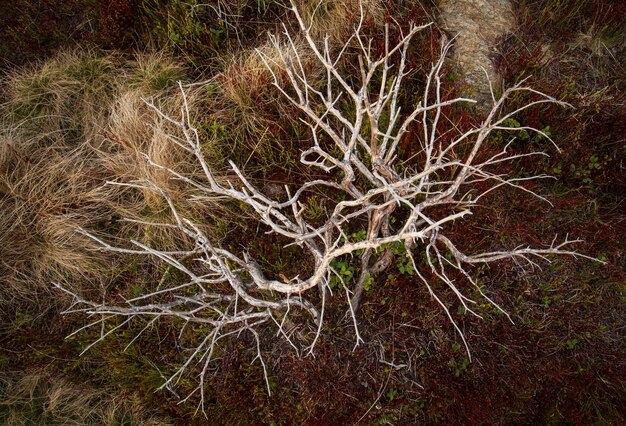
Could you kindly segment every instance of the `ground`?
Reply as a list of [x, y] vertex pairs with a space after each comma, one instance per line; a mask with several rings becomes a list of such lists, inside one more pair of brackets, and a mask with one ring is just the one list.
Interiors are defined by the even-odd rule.
[[[531, 86], [571, 104], [571, 108], [553, 107], [528, 109], [516, 122], [548, 131], [563, 151], [549, 148], [550, 157], [516, 162], [512, 172], [521, 177], [534, 173], [549, 173], [558, 179], [542, 180], [534, 189], [547, 197], [553, 206], [519, 192], [496, 191], [455, 233], [464, 248], [475, 250], [525, 243], [546, 244], [557, 234], [583, 239], [576, 249], [607, 264], [582, 259], [560, 258], [531, 271], [506, 262], [475, 271], [491, 298], [511, 315], [512, 322], [486, 302], [477, 307], [483, 321], [455, 308], [455, 316], [468, 339], [472, 355], [471, 363], [450, 322], [398, 257], [365, 293], [358, 317], [365, 342], [355, 350], [352, 323], [345, 315], [345, 300], [331, 301], [326, 326], [313, 356], [299, 357], [268, 330], [263, 337], [272, 394], [268, 396], [260, 364], [254, 361], [250, 336], [223, 345], [208, 391], [206, 417], [196, 411], [195, 399], [180, 405], [178, 395], [156, 390], [181, 358], [168, 323], [149, 332], [139, 343], [124, 350], [136, 330], [126, 329], [80, 356], [95, 334], [64, 338], [88, 321], [79, 315], [59, 315], [69, 301], [50, 290], [28, 288], [35, 304], [2, 292], [0, 342], [0, 419], [16, 422], [24, 405], [13, 396], [22, 377], [46, 377], [51, 384], [60, 377], [68, 387], [99, 389], [103, 401], [131, 401], [156, 416], [151, 421], [169, 424], [622, 424], [626, 423], [626, 341], [624, 335], [626, 265], [624, 261], [624, 168], [626, 122], [624, 64], [623, 3], [586, 0], [521, 0], [511, 5], [515, 22], [508, 35], [494, 38], [493, 68], [509, 87], [525, 77]], [[214, 101], [212, 88], [205, 109], [219, 119], [203, 123], [202, 131], [215, 137], [240, 132], [242, 141], [262, 128], [267, 131], [257, 145], [224, 147], [224, 151], [243, 164], [262, 151], [257, 164], [250, 164], [253, 177], [269, 185], [303, 178], [304, 170], [293, 168], [300, 142], [277, 116], [286, 112], [268, 104], [244, 126], [234, 128], [248, 109], [272, 96], [260, 89], [243, 91], [248, 97], [236, 97], [240, 72], [223, 72], [233, 52], [261, 44], [284, 11], [276, 2], [238, 3], [234, 25], [199, 7], [194, 14], [181, 2], [127, 0], [34, 2], [18, 0], [19, 8], [0, 7], [11, 12], [0, 15], [3, 74], [54, 56], [57, 49], [79, 46], [130, 55], [136, 50], [159, 49], [176, 58], [186, 68], [186, 78], [194, 82], [219, 73], [218, 84], [231, 89], [230, 96]], [[162, 266], [136, 261], [117, 268], [107, 294], [117, 297], [167, 275]], [[282, 262], [292, 267], [300, 261], [276, 239], [253, 239], [251, 252], [265, 253], [267, 266]], [[412, 7], [399, 0], [388, 6], [390, 14], [416, 20], [439, 19], [443, 5], [431, 1]], [[418, 43], [418, 66], [437, 50], [442, 38], [436, 32]], [[468, 90], [461, 71], [449, 64], [449, 95]], [[452, 121], [464, 123], [480, 119], [480, 111], [462, 109], [448, 112]], [[542, 146], [546, 141], [531, 135], [519, 138], [511, 149]], [[242, 241], [251, 236], [237, 227], [222, 232], [232, 241]], [[32, 423], [46, 424], [46, 417], [34, 409]], [[193, 383], [184, 381], [177, 392], [193, 389]], [[107, 218], [98, 226], [114, 226], [116, 218]], [[7, 272], [6, 289], [18, 283]], [[221, 117], [225, 111], [237, 111], [242, 115]], [[12, 194], [2, 186], [3, 203]], [[147, 422], [140, 416], [124, 424]], [[10, 231], [0, 232], [2, 245]], [[412, 146], [406, 141], [405, 152], [410, 155]], [[90, 291], [98, 292], [103, 278]]]

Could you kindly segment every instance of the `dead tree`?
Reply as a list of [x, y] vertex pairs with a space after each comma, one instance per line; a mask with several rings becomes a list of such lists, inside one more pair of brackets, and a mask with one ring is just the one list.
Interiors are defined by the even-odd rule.
[[[400, 99], [409, 70], [406, 62], [413, 37], [428, 26], [412, 26], [394, 43], [390, 43], [390, 29], [386, 26], [383, 54], [373, 54], [372, 40], [363, 34], [363, 12], [351, 36], [342, 47], [331, 47], [328, 38], [318, 42], [294, 5], [292, 10], [301, 32], [292, 35], [286, 28], [281, 37], [269, 36], [278, 53], [271, 57], [259, 52], [274, 78], [276, 89], [305, 116], [303, 122], [309, 127], [313, 142], [301, 154], [301, 162], [326, 174], [328, 178], [309, 181], [298, 187], [286, 185], [282, 202], [256, 188], [236, 164], [229, 162], [238, 183], [221, 183], [204, 155], [198, 133], [191, 119], [184, 87], [180, 86], [184, 100], [179, 118], [169, 117], [152, 105], [156, 112], [179, 130], [168, 138], [193, 155], [203, 171], [202, 179], [190, 177], [168, 168], [173, 178], [196, 189], [198, 200], [230, 199], [249, 206], [266, 232], [279, 234], [305, 252], [315, 264], [309, 273], [280, 280], [270, 279], [258, 262], [246, 252], [237, 253], [219, 246], [194, 223], [179, 213], [166, 191], [149, 182], [110, 183], [143, 188], [162, 194], [176, 222], [147, 224], [174, 228], [195, 242], [187, 251], [164, 252], [132, 240], [133, 248], [118, 248], [87, 232], [108, 251], [154, 256], [187, 276], [186, 282], [132, 298], [119, 305], [87, 300], [70, 291], [76, 302], [68, 312], [83, 312], [97, 318], [84, 329], [117, 320], [116, 326], [101, 334], [98, 342], [136, 318], [148, 319], [145, 329], [166, 317], [179, 320], [182, 329], [196, 326], [204, 331], [199, 344], [188, 352], [187, 360], [161, 387], [170, 388], [199, 364], [197, 390], [204, 405], [204, 383], [216, 345], [223, 339], [248, 332], [255, 338], [258, 358], [264, 367], [258, 326], [272, 324], [297, 353], [313, 351], [324, 323], [324, 305], [333, 292], [329, 285], [332, 278], [343, 279], [333, 266], [336, 261], [350, 255], [356, 265], [357, 279], [334, 290], [345, 296], [355, 335], [355, 346], [362, 342], [356, 314], [365, 283], [387, 268], [393, 258], [391, 247], [401, 243], [418, 279], [438, 303], [463, 340], [469, 356], [469, 347], [447, 305], [432, 287], [433, 276], [444, 283], [468, 312], [480, 317], [471, 307], [476, 303], [463, 293], [449, 272], [460, 273], [486, 299], [503, 312], [480, 288], [470, 272], [473, 265], [509, 259], [533, 268], [550, 255], [585, 256], [569, 250], [572, 240], [556, 241], [556, 237], [544, 248], [516, 247], [508, 250], [469, 254], [459, 249], [448, 229], [455, 222], [462, 221], [487, 194], [501, 186], [525, 191], [540, 199], [546, 199], [522, 185], [545, 175], [515, 178], [493, 171], [504, 163], [525, 157], [548, 155], [543, 152], [510, 153], [511, 142], [502, 145], [495, 154], [484, 155], [485, 142], [496, 131], [534, 131], [553, 144], [548, 135], [531, 127], [510, 127], [510, 118], [523, 110], [545, 103], [562, 103], [521, 83], [494, 97], [491, 110], [482, 123], [447, 140], [436, 131], [444, 118], [443, 109], [454, 104], [475, 102], [462, 96], [447, 101], [442, 98], [442, 70], [449, 45], [445, 46], [425, 77], [425, 86], [410, 110], [402, 110]], [[315, 189], [342, 194], [328, 210], [324, 222], [317, 227], [305, 219], [303, 196]], [[397, 149], [409, 130], [417, 128], [421, 134], [417, 164], [402, 168]], [[292, 318], [306, 322], [302, 315], [293, 316], [296, 311], [307, 314], [315, 325], [311, 339], [304, 346], [295, 340], [288, 326]], [[508, 113], [503, 113], [504, 102], [517, 92], [533, 92], [535, 100]], [[349, 239], [349, 227], [355, 223], [365, 223], [365, 237], [359, 241]], [[349, 77], [341, 71], [347, 57], [357, 58], [358, 71]], [[315, 79], [306, 58], [316, 63]], [[427, 259], [421, 263], [415, 260], [418, 252]], [[165, 168], [148, 158], [153, 167]], [[182, 260], [193, 259], [193, 266]]]

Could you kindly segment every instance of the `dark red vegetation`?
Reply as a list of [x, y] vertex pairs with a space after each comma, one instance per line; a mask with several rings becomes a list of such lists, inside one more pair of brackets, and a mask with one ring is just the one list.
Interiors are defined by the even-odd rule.
[[98, 46], [109, 49], [127, 49], [133, 47], [133, 36], [138, 31], [140, 22], [137, 15], [136, 0], [55, 0], [43, 1], [21, 0], [0, 0], [0, 56], [2, 60], [0, 67], [15, 66], [46, 58], [60, 48]]

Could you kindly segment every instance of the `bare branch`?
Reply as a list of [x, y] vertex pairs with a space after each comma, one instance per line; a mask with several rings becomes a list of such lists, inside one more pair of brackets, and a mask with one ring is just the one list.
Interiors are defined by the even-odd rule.
[[[289, 246], [297, 246], [312, 265], [293, 278], [273, 279], [246, 250], [240, 253], [222, 246], [179, 210], [166, 190], [150, 182], [110, 182], [160, 193], [170, 209], [171, 223], [137, 222], [144, 225], [166, 227], [177, 231], [191, 242], [188, 250], [164, 251], [133, 240], [135, 248], [117, 247], [84, 229], [79, 232], [99, 243], [103, 250], [155, 257], [186, 276], [185, 283], [155, 290], [116, 305], [89, 301], [72, 291], [56, 285], [75, 299], [72, 311], [101, 316], [78, 331], [111, 322], [115, 325], [84, 350], [141, 317], [149, 320], [133, 340], [160, 319], [172, 320], [184, 330], [200, 332], [185, 362], [161, 387], [169, 389], [198, 364], [199, 378], [200, 410], [204, 403], [204, 385], [215, 349], [221, 340], [250, 332], [270, 392], [268, 369], [263, 356], [263, 327], [276, 327], [276, 336], [281, 336], [298, 353], [312, 354], [321, 335], [327, 298], [332, 295], [331, 282], [339, 281], [347, 300], [347, 310], [355, 331], [355, 347], [363, 342], [358, 323], [358, 308], [366, 279], [388, 267], [394, 257], [391, 247], [400, 243], [417, 276], [459, 334], [471, 360], [469, 345], [444, 298], [432, 287], [432, 280], [440, 280], [468, 312], [480, 317], [472, 308], [477, 303], [466, 296], [450, 272], [459, 272], [490, 304], [507, 313], [484, 293], [472, 277], [469, 266], [512, 258], [532, 268], [553, 255], [567, 255], [596, 260], [569, 249], [577, 240], [552, 241], [548, 248], [523, 247], [477, 254], [465, 254], [454, 245], [451, 224], [464, 220], [479, 199], [499, 187], [516, 188], [545, 201], [544, 197], [524, 186], [525, 182], [547, 177], [540, 175], [516, 179], [490, 169], [530, 155], [549, 155], [544, 152], [509, 154], [510, 142], [494, 154], [483, 149], [493, 131], [534, 131], [551, 141], [543, 131], [526, 126], [511, 128], [505, 121], [520, 111], [545, 103], [562, 103], [520, 83], [493, 100], [493, 108], [482, 123], [455, 136], [440, 133], [445, 107], [475, 101], [464, 98], [445, 99], [441, 74], [449, 44], [444, 45], [439, 58], [428, 71], [421, 99], [404, 99], [410, 41], [427, 26], [413, 26], [392, 46], [389, 27], [385, 27], [384, 51], [374, 52], [371, 41], [363, 33], [363, 11], [351, 37], [343, 46], [331, 46], [328, 37], [321, 42], [314, 39], [296, 6], [291, 6], [301, 33], [284, 33], [284, 38], [269, 36], [278, 55], [271, 56], [258, 50], [280, 93], [305, 116], [314, 141], [300, 153], [302, 164], [324, 171], [329, 177], [286, 187], [287, 200], [280, 201], [256, 187], [237, 164], [229, 162], [234, 177], [223, 183], [203, 154], [200, 138], [192, 120], [186, 91], [181, 83], [182, 104], [179, 118], [172, 118], [148, 101], [148, 105], [177, 131], [165, 137], [191, 154], [202, 171], [201, 176], [190, 176], [161, 165], [146, 156], [147, 162], [197, 191], [196, 200], [232, 200], [249, 207], [263, 231], [281, 235]], [[324, 188], [329, 189], [327, 213], [322, 221], [306, 221], [306, 196]], [[398, 161], [401, 143], [415, 127], [420, 135], [420, 150], [411, 163]], [[509, 96], [526, 90], [540, 98], [500, 116]], [[292, 320], [311, 332], [303, 349], [286, 328]], [[345, 279], [335, 270], [337, 262], [353, 260], [357, 283]], [[344, 75], [345, 60], [360, 64], [357, 75]], [[352, 238], [356, 224], [365, 224], [360, 239]], [[404, 113], [399, 105], [407, 103], [416, 107]], [[415, 261], [418, 251], [426, 255], [423, 263]]]

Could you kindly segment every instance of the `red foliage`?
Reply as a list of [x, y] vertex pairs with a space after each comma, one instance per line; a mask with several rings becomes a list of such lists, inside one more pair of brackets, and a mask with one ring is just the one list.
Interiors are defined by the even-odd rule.
[[113, 48], [117, 48], [128, 47], [132, 40], [134, 29], [134, 23], [137, 19], [137, 9], [136, 0], [102, 0], [99, 7], [100, 17], [100, 42], [104, 47]]

